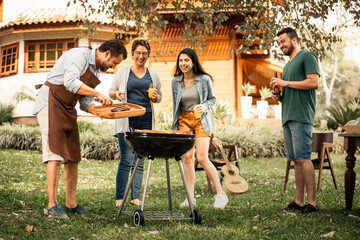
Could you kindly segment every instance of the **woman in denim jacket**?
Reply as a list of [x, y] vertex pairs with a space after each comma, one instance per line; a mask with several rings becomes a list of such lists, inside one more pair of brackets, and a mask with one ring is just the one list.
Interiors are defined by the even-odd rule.
[[[211, 111], [216, 102], [215, 94], [211, 76], [204, 71], [195, 52], [192, 49], [186, 48], [179, 53], [172, 82], [173, 108], [173, 130], [191, 131], [195, 133], [195, 147], [189, 151], [184, 155], [184, 165], [185, 177], [192, 201], [192, 205], [196, 206], [196, 200], [194, 197], [194, 184], [195, 180], [194, 157], [196, 147], [196, 156], [198, 161], [202, 166], [214, 185], [217, 193], [215, 199], [214, 208], [225, 208], [228, 201], [226, 194], [222, 190], [216, 168], [208, 159], [208, 154], [211, 132], [214, 125], [214, 120], [211, 114]], [[187, 199], [179, 205], [183, 207], [189, 206]], [[199, 118], [194, 112], [198, 111], [201, 115]]]

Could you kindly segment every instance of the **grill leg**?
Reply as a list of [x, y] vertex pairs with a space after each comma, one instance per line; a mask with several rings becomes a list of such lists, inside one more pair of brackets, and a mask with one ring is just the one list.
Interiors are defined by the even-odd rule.
[[179, 159], [178, 164], [179, 168], [183, 182], [187, 198], [191, 212], [192, 214], [194, 209], [193, 210], [192, 200], [190, 196], [190, 195], [187, 185], [184, 173], [182, 162]]
[[152, 164], [153, 159], [150, 158], [149, 161], [147, 171], [145, 183], [143, 193], [141, 208], [142, 211], [144, 211], [144, 207], [145, 203], [146, 195], [149, 179], [151, 166]]
[[172, 207], [171, 192], [170, 179], [169, 164], [169, 159], [165, 159], [166, 163], [166, 168], [167, 182], [168, 194], [169, 210], [172, 215]]
[[127, 186], [126, 188], [124, 197], [119, 210], [117, 218], [118, 217], [120, 216], [126, 201], [128, 195], [135, 176], [135, 174], [138, 168], [140, 162], [140, 158], [138, 157], [133, 171], [131, 175], [130, 181]]

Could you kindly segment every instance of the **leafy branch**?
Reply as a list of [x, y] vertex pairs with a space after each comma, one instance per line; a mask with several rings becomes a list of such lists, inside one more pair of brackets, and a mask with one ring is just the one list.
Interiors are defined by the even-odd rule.
[[[334, 42], [341, 41], [341, 37], [337, 35], [336, 29], [329, 33], [322, 31], [317, 24], [317, 20], [324, 21], [328, 19], [330, 13], [338, 6], [353, 17], [353, 21], [356, 26], [360, 26], [360, 19], [359, 15], [360, 4], [358, 0], [341, 1], [337, 0], [320, 1], [316, 0], [300, 0], [278, 1], [258, 0], [254, 1], [242, 0], [182, 0], [167, 1], [161, 0], [98, 0], [97, 6], [89, 4], [89, 0], [70, 0], [67, 6], [78, 4], [85, 9], [87, 19], [93, 19], [95, 15], [103, 15], [112, 20], [111, 23], [117, 26], [117, 30], [121, 36], [125, 35], [127, 40], [131, 39], [131, 35], [127, 33], [130, 29], [135, 29], [137, 36], [151, 40], [164, 41], [162, 36], [164, 29], [181, 23], [183, 27], [182, 41], [192, 48], [202, 50], [206, 47], [205, 37], [215, 35], [215, 30], [220, 28], [225, 24], [229, 24], [244, 41], [240, 41], [237, 51], [240, 52], [248, 50], [252, 47], [256, 49], [269, 49], [277, 45], [276, 33], [284, 27], [293, 27], [298, 31], [303, 47], [313, 52], [321, 59], [325, 56], [326, 52]], [[92, 35], [97, 28], [89, 25], [87, 34]], [[275, 58], [282, 58], [282, 55], [275, 52]], [[92, 25], [96, 25], [96, 21], [90, 21]], [[278, 2], [283, 2], [280, 6]]]

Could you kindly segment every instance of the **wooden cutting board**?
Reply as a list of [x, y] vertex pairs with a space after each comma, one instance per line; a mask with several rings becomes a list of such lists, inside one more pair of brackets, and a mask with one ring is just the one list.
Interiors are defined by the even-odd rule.
[[115, 112], [111, 111], [117, 107], [111, 106], [106, 106], [100, 105], [94, 106], [93, 110], [91, 113], [98, 117], [110, 119], [125, 118], [130, 117], [141, 116], [145, 114], [145, 108], [135, 104], [127, 103], [122, 103], [116, 102], [116, 104], [130, 108], [129, 110]]

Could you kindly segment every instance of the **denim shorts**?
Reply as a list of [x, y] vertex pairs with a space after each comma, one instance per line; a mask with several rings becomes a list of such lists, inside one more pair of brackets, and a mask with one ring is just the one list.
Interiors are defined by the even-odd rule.
[[283, 128], [284, 138], [288, 156], [288, 160], [291, 161], [297, 159], [310, 159], [312, 151], [312, 139], [313, 125], [306, 123], [293, 121], [289, 121], [284, 124]]

